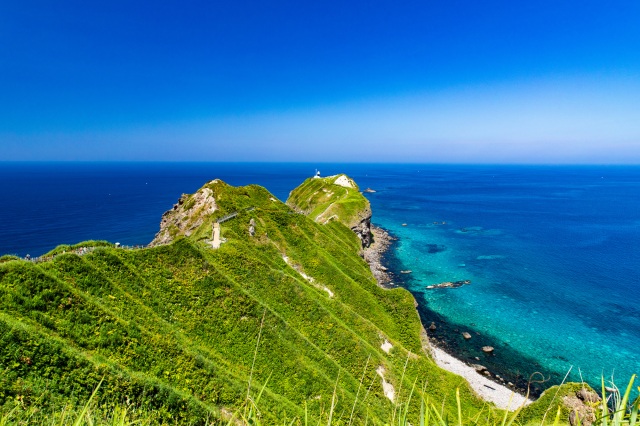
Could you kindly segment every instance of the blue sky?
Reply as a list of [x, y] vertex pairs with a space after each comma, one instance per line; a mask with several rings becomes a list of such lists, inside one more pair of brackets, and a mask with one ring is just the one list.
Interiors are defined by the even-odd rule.
[[0, 2], [0, 160], [354, 161], [510, 163], [609, 163], [640, 164], [640, 3], [636, 1], [545, 1], [529, 2], [463, 1], [369, 2], [241, 1], [144, 2], [115, 0], [107, 2], [22, 0]]

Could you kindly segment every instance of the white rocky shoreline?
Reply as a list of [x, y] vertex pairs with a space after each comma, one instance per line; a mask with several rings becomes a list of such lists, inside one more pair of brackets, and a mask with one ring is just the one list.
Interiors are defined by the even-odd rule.
[[[494, 404], [499, 408], [513, 411], [522, 406], [530, 404], [532, 400], [499, 383], [489, 379], [478, 372], [475, 368], [456, 358], [430, 342], [425, 333], [424, 343], [428, 348], [435, 362], [439, 367], [462, 377], [467, 381], [472, 389], [483, 399]], [[384, 288], [396, 288], [387, 269], [382, 263], [383, 256], [395, 239], [385, 230], [372, 224], [371, 229], [373, 240], [371, 245], [363, 250], [363, 257], [368, 264], [379, 285]]]
[[522, 406], [530, 404], [532, 400], [524, 396], [505, 386], [491, 380], [477, 372], [475, 368], [466, 364], [462, 361], [449, 354], [442, 349], [430, 344], [431, 352], [434, 360], [439, 367], [465, 378], [473, 390], [483, 399], [493, 403], [499, 408], [512, 411]]

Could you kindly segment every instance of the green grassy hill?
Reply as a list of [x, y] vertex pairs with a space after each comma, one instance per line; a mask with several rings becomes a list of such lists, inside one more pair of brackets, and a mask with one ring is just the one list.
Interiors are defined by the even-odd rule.
[[[369, 207], [355, 197], [352, 189], [335, 190], [333, 196], [341, 199], [331, 204], [341, 219], [317, 224], [314, 215], [324, 206], [320, 200], [308, 203], [311, 218], [295, 212], [260, 186], [232, 187], [220, 181], [211, 181], [195, 194], [181, 198], [181, 212], [191, 212], [204, 193], [216, 201], [207, 205], [206, 213], [188, 213], [188, 227], [176, 227], [176, 221], [165, 221], [173, 229], [172, 242], [143, 249], [126, 249], [95, 241], [54, 250], [52, 260], [35, 263], [8, 257], [0, 264], [0, 412], [25, 411], [44, 418], [68, 405], [83, 405], [103, 379], [95, 404], [105, 411], [121, 405], [143, 410], [156, 421], [198, 424], [226, 420], [264, 387], [259, 406], [265, 424], [281, 423], [286, 419], [326, 419], [332, 412], [333, 424], [383, 424], [390, 421], [399, 402], [406, 402], [413, 388], [409, 418], [419, 417], [421, 395], [455, 415], [456, 388], [460, 388], [463, 413], [471, 418], [485, 405], [472, 394], [463, 379], [437, 368], [422, 348], [421, 327], [412, 296], [403, 289], [385, 290], [377, 286], [366, 263], [359, 257], [360, 242], [347, 224]], [[213, 221], [237, 211], [237, 216], [221, 224], [223, 243], [216, 251], [209, 244]], [[311, 194], [320, 180], [307, 180], [295, 194]], [[394, 402], [383, 393], [383, 379], [394, 387]], [[249, 220], [255, 220], [255, 236], [248, 235]], [[386, 340], [394, 346], [388, 353], [380, 347]], [[492, 418], [485, 410], [482, 419]], [[93, 250], [77, 249], [95, 245]]]
[[296, 210], [305, 214], [315, 221], [321, 223], [326, 223], [332, 220], [336, 220], [351, 228], [355, 227], [363, 220], [371, 217], [371, 210], [368, 200], [360, 194], [357, 183], [343, 174], [321, 178], [309, 178], [290, 193], [287, 204]]

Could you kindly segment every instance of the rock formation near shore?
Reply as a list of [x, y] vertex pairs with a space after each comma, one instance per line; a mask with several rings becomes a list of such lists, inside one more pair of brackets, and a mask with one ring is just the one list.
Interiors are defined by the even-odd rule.
[[[162, 215], [159, 231], [149, 245], [151, 247], [170, 243], [178, 236], [189, 236], [203, 224], [218, 208], [215, 201], [214, 192], [210, 187], [204, 186], [193, 194], [183, 194], [178, 201], [173, 207]], [[213, 181], [209, 184], [214, 184], [220, 181]]]

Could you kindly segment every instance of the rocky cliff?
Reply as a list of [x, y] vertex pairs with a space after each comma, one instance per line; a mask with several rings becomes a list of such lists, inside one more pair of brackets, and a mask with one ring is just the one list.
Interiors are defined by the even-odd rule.
[[[151, 243], [150, 247], [171, 243], [178, 235], [189, 236], [202, 225], [218, 209], [216, 203], [213, 190], [206, 185], [193, 194], [183, 194], [178, 201], [172, 208], [163, 214], [160, 225], [160, 229]], [[220, 181], [213, 181], [208, 184], [214, 184]]]

